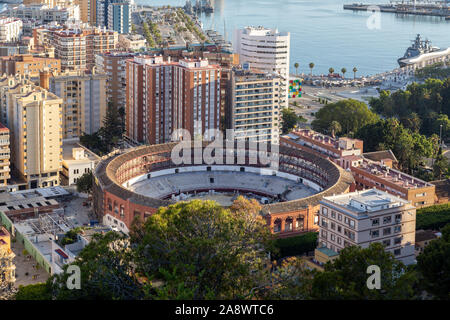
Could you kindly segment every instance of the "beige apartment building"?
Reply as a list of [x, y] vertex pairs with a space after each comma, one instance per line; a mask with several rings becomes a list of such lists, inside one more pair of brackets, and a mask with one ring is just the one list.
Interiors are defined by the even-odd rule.
[[234, 129], [235, 139], [242, 140], [253, 140], [261, 142], [270, 142], [279, 145], [280, 116], [282, 105], [280, 98], [280, 93], [282, 89], [280, 77], [273, 74], [258, 71], [242, 70], [233, 70], [231, 73], [231, 80], [229, 81], [227, 110], [228, 128]]
[[68, 71], [61, 73], [51, 73], [47, 71], [41, 72], [40, 79], [40, 86], [48, 90], [63, 99], [63, 103], [62, 110], [63, 114], [62, 121], [63, 121], [62, 130], [63, 139], [68, 139], [80, 137], [83, 133], [92, 134], [100, 129], [103, 120], [106, 114], [107, 103], [106, 100], [106, 89], [107, 75], [102, 73], [96, 73], [95, 68], [91, 71], [86, 71], [82, 70], [74, 71]]
[[107, 102], [112, 104], [118, 108], [126, 106], [126, 61], [133, 58], [136, 54], [129, 52], [112, 51], [110, 52], [106, 52], [100, 53], [95, 56], [96, 67], [98, 72], [107, 74], [106, 88]]
[[32, 85], [23, 85], [19, 94], [13, 94], [13, 110], [12, 151], [12, 162], [16, 171], [26, 182], [28, 188], [37, 188], [42, 187], [55, 186], [59, 184], [59, 172], [61, 168], [62, 156], [62, 106], [63, 100], [55, 95], [40, 87]]
[[0, 190], [7, 186], [8, 180], [10, 177], [10, 134], [9, 129], [0, 122]]
[[55, 49], [55, 57], [61, 60], [61, 68], [63, 71], [68, 70], [91, 70], [95, 65], [95, 55], [113, 50], [117, 47], [118, 41], [118, 33], [116, 32], [90, 26], [86, 24], [74, 24], [67, 28], [60, 26], [52, 26], [40, 27], [33, 30], [33, 35], [36, 45], [43, 46], [53, 46]]
[[337, 252], [348, 246], [356, 245], [366, 248], [372, 243], [378, 242], [383, 244], [388, 252], [393, 253], [394, 257], [406, 264], [412, 264], [415, 260], [415, 242], [416, 208], [404, 199], [376, 189], [367, 190], [327, 197], [320, 201], [319, 224], [319, 247], [326, 247]]

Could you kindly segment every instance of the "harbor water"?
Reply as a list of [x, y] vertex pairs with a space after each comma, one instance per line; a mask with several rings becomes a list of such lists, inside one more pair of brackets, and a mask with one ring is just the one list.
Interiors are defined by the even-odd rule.
[[[352, 4], [356, 0], [211, 0], [214, 10], [211, 14], [200, 14], [204, 29], [214, 29], [226, 36], [232, 42], [235, 29], [250, 25], [274, 28], [291, 33], [291, 72], [295, 74], [294, 63], [298, 62], [300, 66], [298, 72], [310, 73], [308, 65], [311, 61], [316, 65], [312, 71], [316, 74], [327, 73], [331, 66], [337, 71], [344, 67], [347, 69], [347, 76], [352, 76], [353, 66], [359, 70], [357, 75], [371, 75], [398, 68], [397, 59], [402, 56], [407, 48], [418, 33], [432, 42], [433, 46], [444, 48], [450, 47], [450, 20], [446, 22], [444, 18], [380, 13], [379, 20], [374, 15], [370, 20], [371, 12], [356, 12], [343, 9], [343, 4]], [[184, 6], [186, 0], [135, 0], [137, 4], [160, 6], [165, 5]], [[372, 3], [389, 3], [389, 0], [371, 0]]]

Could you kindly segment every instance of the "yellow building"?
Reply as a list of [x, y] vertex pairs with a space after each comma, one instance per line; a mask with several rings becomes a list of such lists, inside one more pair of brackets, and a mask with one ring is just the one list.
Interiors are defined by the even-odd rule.
[[13, 259], [15, 256], [11, 249], [10, 235], [8, 231], [4, 227], [0, 226], [0, 288], [10, 286], [14, 284], [15, 280], [15, 266], [13, 263]]
[[303, 257], [304, 265], [307, 269], [313, 270], [322, 271], [324, 270], [324, 265], [328, 262], [333, 261], [338, 258], [339, 254], [336, 252], [332, 250], [325, 247], [320, 247], [322, 248], [316, 248], [314, 252], [314, 257]]
[[95, 68], [91, 71], [86, 71], [82, 70], [74, 71], [67, 71], [63, 73], [51, 73], [47, 71], [41, 72], [40, 81], [40, 85], [63, 99], [63, 139], [69, 139], [79, 137], [82, 133], [91, 134], [98, 131], [102, 125], [102, 122], [106, 114], [107, 99], [106, 94], [106, 89], [107, 75], [103, 73], [96, 73]]
[[54, 186], [59, 184], [59, 173], [62, 163], [62, 106], [63, 100], [55, 95], [40, 87], [32, 85], [22, 85], [20, 94], [14, 94], [12, 98], [13, 102], [13, 110], [12, 151], [12, 162], [18, 174], [26, 180], [28, 188], [33, 188]]
[[10, 179], [10, 134], [9, 129], [0, 122], [0, 188], [6, 187], [9, 179]]

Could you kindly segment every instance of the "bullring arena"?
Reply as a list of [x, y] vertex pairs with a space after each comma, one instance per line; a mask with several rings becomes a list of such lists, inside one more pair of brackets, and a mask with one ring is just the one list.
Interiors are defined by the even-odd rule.
[[163, 144], [139, 147], [117, 154], [103, 158], [96, 167], [94, 173], [93, 200], [94, 211], [103, 222], [127, 233], [135, 217], [145, 219], [161, 207], [170, 205], [178, 201], [188, 201], [192, 199], [211, 199], [227, 207], [240, 195], [258, 200], [262, 206], [261, 214], [273, 232], [282, 236], [289, 236], [317, 229], [317, 216], [320, 200], [325, 196], [349, 192], [353, 182], [352, 175], [332, 162], [307, 151], [283, 146], [279, 146], [278, 170], [274, 170], [269, 164], [265, 165], [255, 159], [255, 154], [247, 144], [244, 149], [239, 148], [239, 156], [236, 148], [229, 150], [232, 160], [224, 154], [222, 160], [210, 165], [208, 161], [194, 159], [194, 155], [204, 151], [207, 143], [196, 149], [192, 146], [192, 161], [177, 166], [172, 159], [172, 150], [178, 143]]

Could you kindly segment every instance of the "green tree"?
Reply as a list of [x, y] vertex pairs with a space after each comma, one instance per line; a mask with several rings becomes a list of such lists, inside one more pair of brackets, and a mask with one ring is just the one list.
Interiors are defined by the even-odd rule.
[[330, 125], [330, 131], [333, 138], [342, 131], [342, 127], [338, 121], [332, 121]]
[[438, 154], [433, 164], [433, 170], [434, 178], [441, 180], [443, 176], [447, 177], [449, 170], [449, 163], [447, 159], [443, 154], [441, 148], [439, 148]]
[[18, 300], [51, 300], [52, 298], [51, 294], [50, 285], [47, 283], [37, 283], [39, 284], [35, 284], [25, 285], [27, 286], [20, 285], [16, 294], [15, 299]]
[[294, 65], [294, 67], [296, 70], [296, 76], [298, 76], [298, 73], [299, 63], [296, 62]]
[[335, 103], [327, 104], [316, 113], [316, 118], [312, 123], [313, 129], [324, 133], [328, 132], [332, 122], [337, 121], [341, 125], [343, 134], [347, 134], [350, 132], [356, 132], [365, 125], [374, 123], [378, 120], [378, 116], [370, 110], [364, 102], [359, 101], [352, 99], [347, 99], [345, 100], [341, 100]]
[[99, 132], [103, 143], [107, 145], [107, 150], [109, 151], [116, 146], [118, 142], [122, 139], [122, 133], [123, 135], [122, 126], [123, 124], [121, 118], [121, 114], [117, 106], [112, 103], [108, 103], [108, 106], [106, 114], [103, 120], [103, 126]]
[[356, 72], [359, 70], [355, 67], [354, 66], [352, 70], [354, 74], [354, 79], [356, 79]]
[[428, 246], [426, 246], [423, 252], [417, 258], [417, 268], [423, 278], [423, 284], [426, 290], [437, 298], [448, 300], [450, 299], [450, 224], [448, 224], [441, 230], [442, 234], [442, 237], [438, 239], [431, 241]]
[[310, 62], [309, 65], [309, 67], [311, 71], [311, 78], [312, 76], [313, 69], [315, 65], [313, 62]]
[[330, 67], [329, 70], [329, 74], [334, 74], [334, 70], [335, 72], [334, 68]]
[[345, 78], [345, 74], [347, 71], [347, 69], [346, 68], [342, 68], [341, 70], [344, 80]]
[[305, 120], [304, 118], [297, 116], [292, 108], [284, 108], [281, 115], [282, 117], [282, 133], [285, 134], [290, 132], [295, 128], [299, 121], [300, 122], [304, 122]]
[[[267, 271], [266, 265], [271, 236], [261, 215], [252, 209], [247, 210], [229, 211], [213, 201], [194, 200], [188, 203], [182, 202], [160, 209], [146, 220], [140, 232], [138, 227], [132, 229], [132, 241], [138, 244], [136, 254], [137, 271], [142, 274], [162, 282], [161, 286], [151, 288], [156, 291], [151, 297], [175, 298], [180, 296], [180, 287], [182, 295], [191, 299], [232, 299], [241, 298], [249, 295], [254, 287], [258, 287], [263, 279], [261, 275]], [[194, 289], [186, 293], [186, 288]], [[252, 208], [252, 204], [243, 206]]]
[[[324, 272], [319, 272], [314, 276], [311, 293], [312, 299], [353, 300], [357, 299], [372, 300], [381, 300], [408, 299], [415, 298], [415, 292], [414, 287], [417, 282], [417, 276], [415, 272], [411, 271], [402, 263], [394, 258], [393, 254], [386, 251], [384, 246], [380, 243], [373, 243], [369, 247], [364, 249], [358, 246], [351, 246], [341, 250], [338, 258], [332, 262], [328, 262], [324, 268]], [[379, 267], [381, 272], [381, 290], [372, 290], [368, 288], [367, 283], [368, 276], [367, 269], [371, 265], [375, 265]]]
[[109, 232], [103, 235], [97, 233], [91, 241], [80, 253], [72, 264], [76, 265], [80, 268], [81, 282], [81, 289], [77, 290], [68, 289], [66, 283], [71, 273], [67, 272], [69, 265], [65, 265], [61, 274], [54, 275], [47, 281], [51, 288], [51, 293], [54, 299], [61, 300], [132, 300], [141, 299], [145, 296], [143, 287], [139, 281], [136, 275], [131, 253], [129, 239], [125, 236], [115, 232]]
[[84, 173], [81, 177], [77, 179], [76, 184], [77, 188], [77, 192], [84, 193], [91, 193], [92, 189], [92, 187], [93, 175], [91, 171]]

